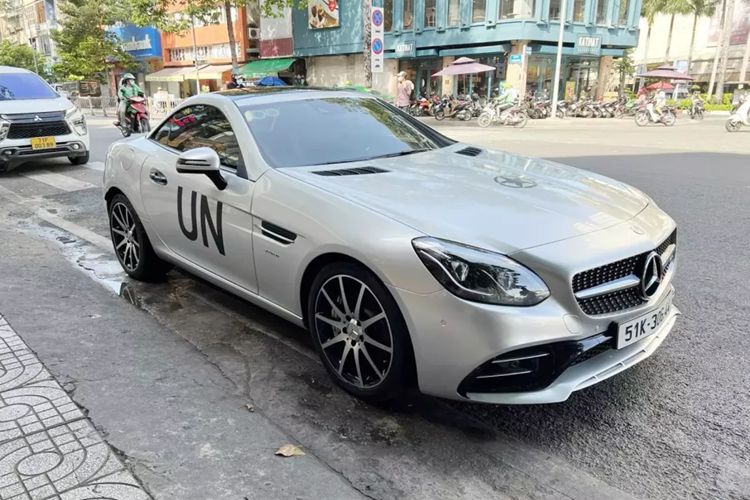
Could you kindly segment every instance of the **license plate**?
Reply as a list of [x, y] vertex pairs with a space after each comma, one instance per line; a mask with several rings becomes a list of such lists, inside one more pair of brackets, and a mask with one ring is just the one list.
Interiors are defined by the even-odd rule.
[[37, 138], [32, 138], [30, 141], [32, 150], [50, 149], [56, 147], [56, 141], [54, 137], [41, 137]]
[[672, 306], [673, 294], [670, 294], [659, 306], [647, 313], [637, 318], [624, 323], [619, 324], [618, 328], [617, 343], [617, 349], [621, 349], [646, 338], [655, 333], [669, 316]]

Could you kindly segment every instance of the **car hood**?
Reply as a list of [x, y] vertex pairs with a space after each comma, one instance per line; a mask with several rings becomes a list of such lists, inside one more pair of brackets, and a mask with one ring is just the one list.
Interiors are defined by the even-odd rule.
[[0, 114], [26, 114], [44, 112], [65, 111], [74, 106], [68, 99], [61, 97], [53, 99], [35, 99], [13, 100], [0, 100]]
[[[471, 146], [469, 152], [478, 156], [467, 156], [458, 152], [468, 147], [464, 143], [439, 150], [394, 158], [326, 166], [281, 169], [284, 173], [390, 217], [427, 235], [506, 253], [512, 252], [597, 231], [631, 219], [650, 203], [646, 196], [622, 183], [577, 168], [503, 152], [491, 151]], [[351, 175], [321, 174], [319, 173], [353, 169], [359, 174]], [[366, 167], [375, 167], [386, 172], [370, 173]]]

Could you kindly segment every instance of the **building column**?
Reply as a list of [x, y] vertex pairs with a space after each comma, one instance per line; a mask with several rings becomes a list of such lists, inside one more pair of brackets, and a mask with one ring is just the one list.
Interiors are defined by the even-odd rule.
[[[441, 90], [443, 95], [450, 95], [453, 93], [454, 77], [452, 76], [442, 76], [442, 86]], [[445, 68], [449, 66], [457, 59], [453, 56], [443, 56], [442, 67]]]
[[608, 84], [612, 78], [613, 58], [612, 56], [602, 56], [599, 64], [597, 88], [596, 93], [596, 98], [601, 98], [607, 90]]
[[[525, 49], [529, 41], [513, 41], [511, 45], [511, 50], [508, 56], [506, 74], [506, 81], [516, 89], [522, 97], [525, 95], [526, 89], [526, 79], [527, 73], [528, 57], [525, 53]], [[510, 55], [522, 55], [522, 64], [510, 64]]]

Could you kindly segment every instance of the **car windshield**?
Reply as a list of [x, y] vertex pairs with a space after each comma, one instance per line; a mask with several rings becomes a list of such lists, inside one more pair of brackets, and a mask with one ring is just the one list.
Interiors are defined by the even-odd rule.
[[41, 99], [53, 99], [59, 97], [49, 85], [37, 75], [29, 73], [14, 73], [10, 74], [0, 74], [0, 100], [18, 100]]
[[258, 105], [244, 105], [239, 106], [266, 161], [274, 168], [318, 165], [362, 161], [380, 157], [397, 156], [430, 150], [450, 144], [449, 140], [443, 139], [436, 133], [432, 137], [407, 119], [375, 99], [369, 98], [334, 97], [318, 99], [307, 99]]

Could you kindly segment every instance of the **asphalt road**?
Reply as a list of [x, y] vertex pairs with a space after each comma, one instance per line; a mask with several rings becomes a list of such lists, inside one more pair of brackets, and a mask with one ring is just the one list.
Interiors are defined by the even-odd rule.
[[[459, 140], [568, 163], [625, 181], [645, 191], [679, 223], [677, 306], [684, 312], [672, 334], [652, 358], [613, 378], [576, 394], [563, 404], [526, 407], [496, 407], [442, 402], [416, 395], [389, 408], [373, 408], [353, 400], [332, 386], [315, 360], [303, 332], [193, 278], [175, 274], [165, 285], [129, 285], [123, 294], [176, 335], [183, 337], [277, 425], [314, 451], [317, 458], [341, 475], [359, 492], [371, 498], [611, 498], [750, 498], [750, 336], [750, 313], [744, 295], [750, 275], [750, 146], [748, 133], [728, 134], [718, 116], [697, 124], [682, 120], [669, 129], [657, 125], [640, 129], [628, 120], [567, 120], [561, 123], [531, 121], [526, 129], [490, 128], [444, 122], [436, 124], [443, 133]], [[98, 188], [106, 148], [120, 133], [100, 120], [92, 122], [93, 168], [72, 168], [63, 161], [32, 165], [0, 177], [0, 208], [6, 209], [6, 225], [22, 227], [36, 237], [46, 236], [27, 222], [28, 214], [49, 214], [106, 238], [107, 228]], [[0, 294], [0, 304], [12, 304], [8, 316], [31, 310], [17, 297], [12, 300]], [[116, 446], [127, 451], [131, 443], [123, 436]], [[96, 398], [87, 403], [96, 422]], [[70, 179], [60, 188], [55, 174]]]

